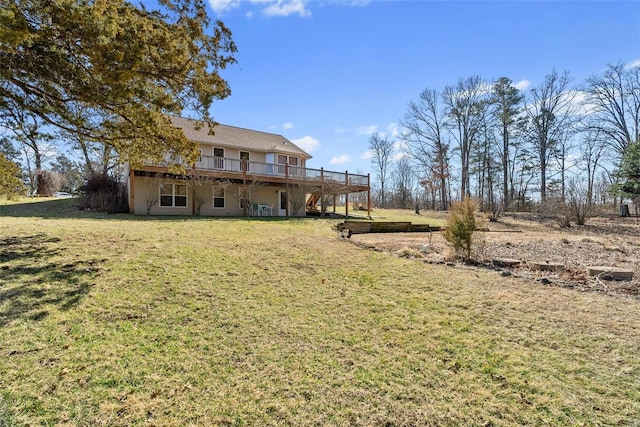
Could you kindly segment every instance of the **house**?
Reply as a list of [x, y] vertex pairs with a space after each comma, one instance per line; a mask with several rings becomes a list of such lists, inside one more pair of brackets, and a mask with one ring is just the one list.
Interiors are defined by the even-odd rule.
[[142, 167], [129, 170], [127, 183], [130, 211], [136, 214], [170, 215], [241, 216], [305, 216], [308, 211], [316, 211], [324, 199], [326, 205], [332, 203], [335, 211], [335, 199], [341, 196], [345, 196], [348, 214], [349, 194], [365, 192], [370, 201], [370, 176], [307, 168], [306, 163], [312, 157], [293, 143], [280, 135], [219, 124], [214, 127], [214, 134], [210, 134], [207, 126], [196, 129], [191, 119], [173, 117], [172, 121], [175, 126], [182, 128], [187, 138], [198, 143], [200, 156], [194, 165], [184, 165], [185, 171], [181, 176], [171, 172], [167, 164], [146, 164]]

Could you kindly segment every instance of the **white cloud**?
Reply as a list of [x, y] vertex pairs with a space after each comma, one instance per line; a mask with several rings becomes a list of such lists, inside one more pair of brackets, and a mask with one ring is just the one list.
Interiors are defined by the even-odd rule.
[[638, 67], [640, 66], [640, 59], [636, 59], [636, 60], [631, 61], [628, 63], [627, 63], [625, 68], [629, 69], [633, 68]]
[[391, 158], [391, 160], [395, 162], [400, 160], [401, 159], [406, 156], [406, 153], [404, 152], [396, 152]]
[[373, 157], [373, 153], [371, 150], [367, 150], [360, 155], [360, 159], [368, 160], [372, 158]]
[[240, 6], [240, 0], [208, 0], [211, 7], [217, 14], [220, 14]]
[[386, 127], [387, 133], [390, 137], [390, 138], [395, 139], [399, 138], [401, 131], [398, 125], [397, 124], [392, 122]]
[[282, 125], [283, 130], [287, 130], [293, 128], [294, 126], [294, 124], [290, 122], [287, 122]]
[[[215, 0], [208, 0], [211, 7], [217, 14], [223, 14], [233, 9], [239, 8], [244, 4], [250, 4], [255, 8], [261, 10], [263, 15], [270, 17], [281, 16], [299, 15], [301, 17], [307, 17], [311, 16], [311, 11], [306, 7], [310, 4], [310, 0]], [[324, 0], [315, 2], [320, 3], [334, 4], [349, 7], [362, 7], [369, 4], [372, 0]], [[250, 10], [245, 14], [248, 19], [254, 17], [254, 10]]]
[[370, 1], [372, 0], [329, 0], [328, 3], [333, 4], [342, 5], [346, 5], [352, 7], [356, 7], [365, 6], [372, 2]]
[[342, 164], [350, 162], [351, 159], [349, 155], [345, 154], [342, 154], [342, 155], [335, 157], [334, 157], [328, 162], [331, 164]]
[[377, 126], [375, 125], [371, 125], [367, 126], [363, 126], [356, 128], [356, 132], [361, 135], [369, 135], [374, 134], [377, 130]]
[[523, 80], [516, 82], [513, 86], [517, 89], [522, 91], [530, 86], [530, 81], [526, 80]]
[[[302, 17], [306, 17], [311, 15], [310, 11], [306, 7], [305, 0], [277, 0], [275, 1], [269, 1], [268, 6], [263, 9], [263, 13], [268, 16], [287, 16], [297, 14]], [[259, 1], [260, 4], [265, 2]]]
[[295, 144], [306, 152], [310, 153], [316, 149], [319, 145], [319, 141], [311, 136], [305, 136], [299, 139], [290, 140]]
[[402, 152], [407, 148], [407, 145], [405, 141], [400, 140], [396, 140], [393, 147], [395, 151]]

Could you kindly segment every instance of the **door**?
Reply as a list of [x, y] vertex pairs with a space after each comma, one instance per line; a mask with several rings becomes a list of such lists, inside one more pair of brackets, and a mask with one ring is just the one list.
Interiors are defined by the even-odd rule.
[[277, 215], [280, 216], [286, 216], [287, 212], [287, 194], [285, 190], [278, 190], [278, 198]]
[[213, 148], [214, 162], [213, 168], [218, 169], [224, 169], [224, 149], [220, 148]]
[[240, 157], [241, 171], [245, 172], [250, 170], [249, 169], [249, 162], [250, 152], [240, 151], [239, 155]]

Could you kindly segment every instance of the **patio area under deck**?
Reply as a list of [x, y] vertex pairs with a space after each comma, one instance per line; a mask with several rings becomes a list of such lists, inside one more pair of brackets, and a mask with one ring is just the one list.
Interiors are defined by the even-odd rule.
[[[319, 200], [326, 196], [334, 196], [345, 195], [345, 215], [349, 216], [349, 193], [367, 192], [367, 216], [370, 216], [371, 207], [370, 180], [370, 175], [352, 174], [347, 171], [342, 172], [293, 166], [286, 164], [276, 164], [210, 156], [203, 156], [190, 168], [185, 167], [184, 177], [193, 176], [203, 176], [218, 179], [226, 179], [238, 183], [245, 183], [259, 182], [265, 185], [279, 185], [303, 187], [306, 193], [310, 194]], [[130, 176], [152, 174], [170, 174], [167, 164], [144, 165], [136, 170], [130, 170]]]

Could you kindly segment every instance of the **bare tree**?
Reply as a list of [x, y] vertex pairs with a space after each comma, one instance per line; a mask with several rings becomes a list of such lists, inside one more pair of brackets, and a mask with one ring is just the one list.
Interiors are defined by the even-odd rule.
[[564, 203], [566, 200], [567, 186], [567, 172], [576, 166], [576, 161], [571, 161], [570, 157], [573, 153], [574, 147], [574, 142], [571, 133], [571, 129], [569, 129], [570, 134], [560, 133], [558, 140], [552, 152], [552, 156], [555, 161], [560, 178], [560, 198]]
[[593, 76], [587, 79], [584, 89], [586, 96], [585, 105], [589, 110], [589, 121], [587, 128], [595, 132], [601, 141], [615, 149], [620, 160], [623, 156], [627, 147], [633, 142], [640, 141], [640, 66], [628, 68], [622, 63], [608, 66], [604, 73], [598, 76]]
[[443, 98], [450, 120], [450, 129], [451, 133], [458, 144], [461, 170], [460, 183], [460, 196], [463, 198], [471, 196], [470, 179], [470, 153], [475, 140], [478, 136], [484, 111], [486, 107], [486, 85], [479, 76], [473, 76], [466, 79], [459, 79], [457, 86], [448, 86], [444, 88]]
[[436, 191], [439, 195], [440, 209], [445, 210], [448, 205], [449, 157], [449, 145], [444, 138], [446, 118], [446, 113], [438, 106], [439, 95], [437, 91], [425, 88], [420, 94], [420, 98], [418, 102], [409, 101], [408, 108], [401, 123], [404, 128], [401, 138], [405, 144], [405, 150], [411, 159], [421, 167], [426, 175], [420, 179], [424, 187], [432, 197], [433, 203]]
[[23, 156], [29, 179], [30, 194], [35, 193], [39, 195], [45, 195], [50, 193], [49, 186], [38, 182], [38, 177], [45, 177], [42, 174], [44, 162], [54, 157], [55, 149], [53, 142], [53, 136], [47, 131], [42, 119], [35, 114], [23, 109], [18, 104], [14, 104], [0, 110], [0, 125], [10, 131], [9, 139], [16, 143]]
[[413, 199], [412, 193], [415, 186], [416, 178], [410, 161], [408, 157], [403, 157], [395, 163], [395, 167], [393, 172], [394, 184], [393, 198], [394, 200], [394, 206], [404, 209], [410, 208], [412, 207]]
[[386, 136], [383, 137], [376, 133], [369, 138], [369, 149], [372, 155], [371, 161], [374, 166], [380, 187], [380, 207], [386, 207], [385, 198], [385, 184], [391, 169], [391, 162], [394, 149], [395, 143]]
[[554, 69], [551, 74], [545, 76], [544, 82], [537, 87], [531, 90], [526, 111], [529, 121], [529, 129], [531, 141], [536, 150], [540, 174], [540, 189], [541, 201], [545, 201], [546, 197], [547, 175], [550, 159], [561, 137], [567, 134], [572, 126], [576, 108], [573, 102], [576, 94], [569, 91], [570, 80], [568, 72], [559, 75]]

